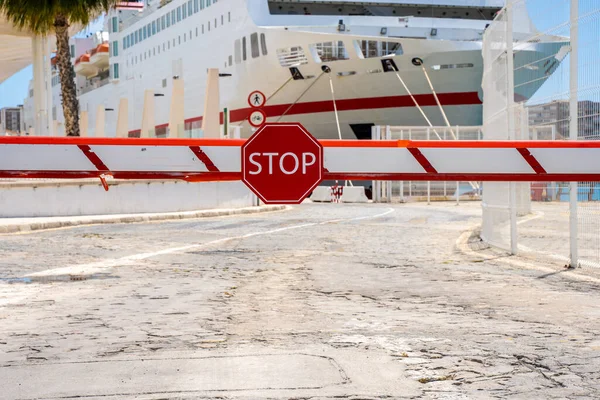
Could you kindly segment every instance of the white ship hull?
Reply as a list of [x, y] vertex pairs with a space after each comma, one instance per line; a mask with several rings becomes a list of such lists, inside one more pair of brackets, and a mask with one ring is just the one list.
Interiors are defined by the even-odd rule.
[[[159, 131], [169, 125], [172, 107], [183, 107], [184, 124], [178, 128], [186, 136], [201, 136], [201, 125], [204, 109], [207, 68], [217, 68], [224, 76], [220, 80], [220, 108], [229, 110], [230, 126], [241, 126], [243, 138], [249, 136], [252, 130], [247, 120], [251, 110], [247, 100], [251, 91], [260, 90], [269, 98], [264, 108], [269, 121], [299, 121], [318, 138], [338, 138], [333, 96], [338, 113], [341, 137], [347, 139], [366, 138], [372, 124], [407, 125], [413, 126], [428, 125], [425, 119], [400, 81], [399, 76], [433, 125], [446, 125], [421, 66], [413, 65], [412, 60], [417, 57], [423, 60], [428, 75], [451, 125], [480, 125], [482, 121], [481, 79], [483, 70], [481, 41], [398, 38], [374, 34], [379, 22], [369, 22], [352, 32], [337, 32], [336, 26], [308, 27], [261, 26], [261, 19], [249, 12], [245, 0], [222, 0], [151, 38], [126, 49], [121, 46], [117, 55], [111, 54], [111, 65], [119, 63], [119, 78], [112, 76], [110, 83], [80, 95], [81, 110], [89, 112], [88, 131], [91, 136], [95, 135], [98, 105], [105, 107], [105, 135], [116, 136], [119, 99], [128, 98], [128, 130], [131, 136], [137, 134], [142, 127], [145, 90], [161, 95], [154, 98], [154, 124]], [[402, 49], [401, 54], [385, 57], [394, 61], [399, 71], [383, 72], [381, 57], [365, 58], [356, 44], [363, 40], [400, 42]], [[515, 75], [515, 82], [532, 82], [520, 87], [518, 96], [522, 99], [530, 98], [557, 66], [550, 71], [540, 68]], [[310, 50], [315, 43], [344, 42], [348, 59], [318, 62]], [[305, 79], [291, 80], [290, 68], [281, 65], [278, 49], [303, 47], [307, 62], [296, 66]], [[249, 43], [245, 61], [235, 62], [235, 40], [245, 37], [250, 43], [250, 35], [265, 34], [266, 54], [261, 46], [257, 57], [252, 57]], [[537, 52], [539, 59], [551, 57], [566, 43], [557, 42], [549, 44], [534, 44], [522, 54]], [[179, 103], [172, 99], [174, 76], [184, 81], [184, 96]], [[188, 1], [174, 1], [153, 14], [167, 12]], [[123, 40], [137, 25], [111, 36]], [[62, 112], [57, 106], [57, 134], [61, 134]], [[54, 104], [60, 104], [58, 85], [54, 89]], [[324, 64], [332, 71], [322, 74]]]

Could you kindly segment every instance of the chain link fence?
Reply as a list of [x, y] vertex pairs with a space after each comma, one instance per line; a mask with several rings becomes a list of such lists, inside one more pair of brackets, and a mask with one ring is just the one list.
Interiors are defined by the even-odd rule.
[[[484, 91], [483, 124], [483, 138], [489, 140], [600, 140], [600, 27], [600, 2], [596, 0], [508, 0], [506, 6], [485, 31], [483, 43], [484, 71], [482, 86]], [[493, 245], [519, 254], [546, 261], [559, 262], [569, 266], [600, 267], [600, 184], [596, 182], [534, 182], [526, 184], [514, 183], [483, 183], [483, 219], [481, 235], [484, 240]]]

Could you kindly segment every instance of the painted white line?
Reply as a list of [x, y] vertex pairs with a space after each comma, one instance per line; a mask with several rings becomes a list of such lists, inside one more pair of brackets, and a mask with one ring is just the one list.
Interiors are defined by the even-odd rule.
[[321, 222], [309, 223], [296, 225], [264, 231], [255, 232], [242, 235], [224, 238], [205, 243], [189, 245], [165, 249], [154, 252], [136, 254], [116, 259], [105, 260], [97, 262], [47, 270], [27, 275], [25, 277], [37, 278], [50, 276], [88, 275], [102, 273], [113, 267], [131, 265], [138, 261], [164, 255], [199, 249], [212, 246], [230, 241], [243, 239], [258, 236], [268, 235], [281, 232], [309, 227], [329, 224], [378, 218], [395, 212], [394, 208], [389, 208], [384, 212], [370, 216], [329, 220]]

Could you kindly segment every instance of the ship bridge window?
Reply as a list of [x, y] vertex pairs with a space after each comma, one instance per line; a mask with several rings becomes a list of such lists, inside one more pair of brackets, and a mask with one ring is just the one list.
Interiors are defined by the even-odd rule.
[[264, 33], [261, 33], [261, 45], [262, 53], [263, 55], [267, 55], [267, 51], [266, 38]]
[[185, 19], [187, 16], [187, 8], [186, 4], [185, 4], [181, 6], [182, 10], [182, 19]]
[[308, 63], [307, 57], [302, 47], [300, 46], [296, 46], [292, 47], [286, 48], [281, 48], [276, 51], [281, 67], [290, 67], [302, 65]]
[[166, 26], [167, 28], [170, 27], [171, 23], [171, 19], [169, 15], [166, 15]]
[[165, 20], [166, 18], [164, 14], [161, 18], [161, 29], [164, 30], [166, 25], [165, 24]]
[[373, 58], [382, 57], [390, 55], [403, 55], [403, 50], [401, 44], [397, 42], [393, 42], [372, 40], [358, 40], [354, 42], [357, 47], [357, 53], [364, 58]]
[[161, 30], [161, 21], [160, 16], [155, 22], [156, 27], [156, 31], [158, 34]]
[[434, 70], [449, 69], [466, 68], [470, 68], [474, 67], [474, 64], [470, 63], [464, 63], [460, 64], [451, 64], [437, 65], [433, 65], [431, 68]]
[[178, 7], [177, 10], [177, 22], [180, 22], [181, 20], [181, 7]]
[[235, 63], [238, 64], [241, 62], [241, 41], [240, 39], [236, 39], [234, 43], [234, 51]]
[[251, 47], [251, 52], [252, 58], [256, 58], [260, 56], [258, 38], [258, 33], [254, 33], [250, 35]]
[[157, 33], [156, 22], [157, 21], [153, 21], [152, 24], [152, 35], [155, 35]]
[[246, 61], [247, 57], [246, 44], [246, 37], [243, 37], [242, 40], [242, 57], [243, 61]]
[[194, 13], [197, 13], [199, 10], [199, 0], [194, 0]]
[[346, 49], [343, 41], [334, 41], [330, 42], [326, 42], [313, 44], [309, 46], [314, 59], [318, 63], [325, 62], [329, 62], [341, 60], [345, 60], [349, 59], [348, 53]]
[[193, 4], [192, 0], [189, 0], [188, 3], [188, 16], [191, 16], [193, 12]]

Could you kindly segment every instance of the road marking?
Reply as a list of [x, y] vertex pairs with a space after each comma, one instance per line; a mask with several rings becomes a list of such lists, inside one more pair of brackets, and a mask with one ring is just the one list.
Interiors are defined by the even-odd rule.
[[153, 252], [136, 254], [116, 259], [110, 259], [92, 263], [77, 265], [42, 271], [25, 276], [35, 278], [77, 275], [89, 275], [106, 272], [108, 269], [119, 266], [133, 265], [137, 261], [144, 260], [158, 256], [181, 252], [208, 247], [231, 241], [272, 234], [281, 232], [309, 227], [345, 222], [349, 222], [370, 219], [375, 219], [395, 212], [395, 209], [389, 208], [384, 212], [370, 216], [336, 219], [319, 222], [301, 224], [264, 231], [254, 232], [242, 235], [229, 237], [215, 240], [205, 243], [189, 245], [165, 249]]

